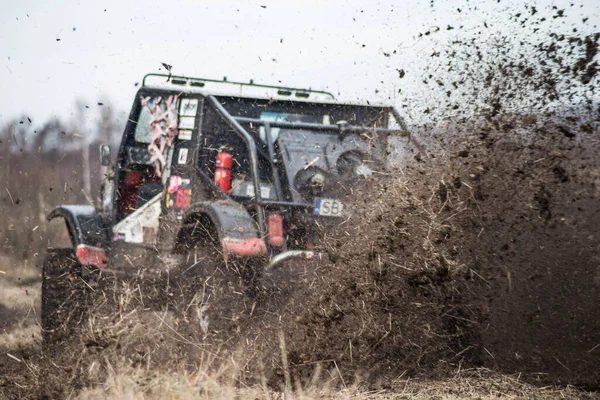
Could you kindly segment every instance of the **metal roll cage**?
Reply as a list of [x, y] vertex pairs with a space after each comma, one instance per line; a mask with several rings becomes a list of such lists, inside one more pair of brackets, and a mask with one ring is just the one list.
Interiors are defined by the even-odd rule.
[[[338, 132], [342, 138], [345, 133], [362, 133], [367, 132], [377, 136], [382, 135], [386, 137], [391, 135], [408, 136], [408, 132], [402, 119], [394, 108], [389, 109], [402, 129], [373, 128], [362, 126], [355, 126], [344, 123], [327, 125], [310, 123], [299, 123], [280, 121], [267, 121], [259, 119], [236, 116], [232, 116], [223, 106], [214, 95], [206, 95], [207, 99], [221, 117], [246, 144], [249, 155], [252, 179], [254, 186], [254, 200], [248, 203], [255, 206], [261, 236], [266, 235], [264, 207], [286, 207], [311, 208], [315, 206], [308, 203], [288, 202], [283, 200], [283, 192], [277, 159], [271, 134], [271, 128], [278, 128], [333, 132]], [[240, 124], [254, 124], [265, 127], [268, 153], [271, 166], [273, 180], [277, 195], [277, 201], [263, 200], [261, 194], [257, 149], [255, 140], [249, 132]], [[221, 193], [229, 199], [229, 194], [224, 192], [202, 171], [196, 165], [196, 170]]]

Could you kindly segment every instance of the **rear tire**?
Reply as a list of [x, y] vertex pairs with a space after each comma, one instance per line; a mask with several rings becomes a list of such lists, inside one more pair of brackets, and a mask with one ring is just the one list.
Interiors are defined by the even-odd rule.
[[257, 259], [231, 257], [230, 261], [225, 261], [216, 228], [208, 218], [201, 217], [180, 232], [178, 239], [178, 250], [181, 255], [180, 271], [172, 276], [174, 282], [172, 286], [182, 293], [182, 301], [178, 306], [182, 319], [189, 322], [201, 341], [214, 344], [218, 347], [235, 340], [254, 311], [256, 299], [261, 290], [260, 286], [262, 263]]
[[49, 249], [43, 262], [41, 305], [41, 322], [43, 345], [47, 346], [68, 339], [75, 328], [81, 324], [86, 313], [90, 291], [82, 276], [83, 267], [78, 261], [72, 249]]

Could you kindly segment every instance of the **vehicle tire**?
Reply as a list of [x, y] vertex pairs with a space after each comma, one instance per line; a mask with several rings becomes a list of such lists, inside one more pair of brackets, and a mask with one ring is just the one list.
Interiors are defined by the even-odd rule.
[[203, 226], [182, 233], [179, 237], [182, 260], [179, 273], [173, 273], [175, 293], [180, 292], [184, 300], [178, 305], [183, 320], [189, 321], [194, 330], [205, 343], [211, 343], [220, 346], [227, 342], [235, 342], [235, 338], [242, 330], [254, 311], [256, 295], [260, 292], [260, 284], [262, 263], [257, 263], [256, 259], [233, 258], [225, 262], [220, 244], [216, 240], [216, 229], [205, 220], [198, 223]]
[[43, 265], [41, 299], [41, 317], [42, 337], [44, 346], [52, 344], [68, 339], [75, 327], [81, 324], [85, 316], [89, 300], [89, 288], [82, 276], [83, 267], [78, 261], [72, 249], [48, 249]]

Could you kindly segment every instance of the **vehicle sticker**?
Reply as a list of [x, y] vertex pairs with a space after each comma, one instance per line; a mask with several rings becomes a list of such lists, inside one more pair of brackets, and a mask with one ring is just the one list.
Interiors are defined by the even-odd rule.
[[179, 111], [180, 116], [190, 116], [195, 117], [196, 113], [197, 113], [198, 103], [198, 99], [187, 99], [183, 98], [185, 99], [181, 99]]
[[[261, 197], [261, 198], [266, 199], [270, 198], [270, 187], [261, 185], [260, 189]], [[255, 196], [254, 189], [254, 185], [252, 184], [248, 184], [247, 188], [246, 195], [253, 198]]]
[[171, 176], [168, 190], [165, 196], [165, 204], [166, 208], [175, 210], [189, 207], [190, 204], [192, 191], [189, 187], [190, 183], [190, 179], [182, 178], [178, 176]]
[[182, 148], [179, 150], [178, 157], [178, 164], [185, 164], [187, 161], [188, 153], [188, 149], [186, 148]]
[[169, 209], [173, 207], [173, 201], [171, 198], [171, 193], [167, 192], [165, 195], [165, 206], [168, 210]]
[[[171, 95], [165, 98], [157, 97], [153, 99], [149, 96], [141, 98], [142, 107], [145, 107], [142, 115], [146, 114], [148, 118], [138, 127], [148, 123], [148, 135], [143, 134], [139, 137], [137, 129], [135, 134], [136, 140], [144, 139], [140, 141], [149, 143], [148, 150], [150, 157], [149, 163], [153, 165], [157, 176], [162, 177], [163, 171], [168, 168], [164, 153], [168, 153], [177, 134], [177, 113], [176, 104], [179, 97]], [[149, 142], [145, 140], [150, 138]]]
[[115, 232], [114, 234], [113, 241], [125, 241], [126, 236], [125, 233], [123, 233]]
[[191, 195], [191, 189], [187, 188], [185, 189], [179, 189], [176, 194], [175, 204], [175, 208], [182, 209], [180, 208], [185, 208], [189, 207], [190, 203]]
[[180, 185], [182, 182], [182, 178], [178, 176], [172, 175], [170, 178], [168, 192], [171, 193], [175, 193], [178, 189]]
[[179, 130], [178, 139], [181, 140], [191, 140], [192, 138], [192, 130], [187, 130]]
[[179, 118], [179, 128], [182, 129], [194, 129], [195, 125], [195, 117], [185, 116], [183, 116]]

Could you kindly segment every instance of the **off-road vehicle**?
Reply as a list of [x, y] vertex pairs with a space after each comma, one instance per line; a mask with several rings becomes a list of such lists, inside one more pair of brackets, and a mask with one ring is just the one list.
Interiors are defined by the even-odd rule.
[[[162, 273], [170, 268], [171, 254], [185, 254], [186, 267], [172, 269], [169, 274], [199, 274], [211, 264], [233, 264], [241, 277], [250, 268], [252, 277], [245, 284], [252, 286], [263, 271], [277, 268], [292, 260], [314, 258], [323, 242], [323, 229], [341, 224], [351, 210], [340, 199], [355, 180], [374, 179], [386, 164], [387, 137], [406, 132], [402, 117], [391, 107], [339, 104], [329, 92], [185, 77], [151, 74], [146, 76], [136, 96], [114, 164], [107, 145], [101, 146], [101, 157], [106, 173], [101, 195], [101, 207], [64, 205], [52, 210], [47, 219], [64, 218], [72, 243], [71, 249], [49, 249], [43, 268], [42, 323], [46, 340], [66, 325], [77, 323], [82, 314], [74, 311], [84, 308], [88, 301], [82, 293], [94, 293], [93, 283], [88, 280], [90, 274], [111, 274], [119, 279], [131, 275]], [[214, 283], [204, 290], [204, 303], [211, 296], [216, 299], [218, 289]], [[152, 254], [152, 262], [140, 254]]]

